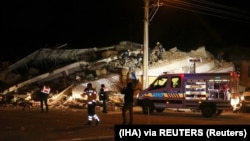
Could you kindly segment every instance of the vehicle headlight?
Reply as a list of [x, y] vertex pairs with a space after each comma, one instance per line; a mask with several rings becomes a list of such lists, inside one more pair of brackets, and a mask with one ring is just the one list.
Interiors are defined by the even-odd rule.
[[239, 104], [239, 99], [237, 98], [235, 99], [231, 99], [231, 105], [234, 106], [238, 104]]
[[244, 96], [239, 97], [241, 98], [241, 101], [245, 100]]
[[139, 93], [136, 94], [136, 99], [140, 98], [139, 97]]

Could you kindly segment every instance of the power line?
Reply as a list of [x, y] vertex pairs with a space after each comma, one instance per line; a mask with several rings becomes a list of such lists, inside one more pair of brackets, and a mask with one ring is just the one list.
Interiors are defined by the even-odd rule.
[[192, 12], [204, 14], [221, 18], [237, 21], [239, 22], [250, 23], [250, 16], [248, 16], [250, 13], [249, 13], [246, 11], [231, 7], [224, 5], [211, 2], [208, 2], [204, 0], [192, 0], [193, 2], [194, 3], [178, 0], [163, 0], [163, 6], [166, 6], [180, 9]]
[[247, 10], [237, 8], [224, 5], [212, 2], [209, 2], [205, 0], [190, 0], [192, 1], [203, 4], [207, 4], [211, 6], [213, 6], [219, 8], [225, 9], [231, 11], [239, 13], [246, 14], [250, 15], [249, 11], [245, 11]]

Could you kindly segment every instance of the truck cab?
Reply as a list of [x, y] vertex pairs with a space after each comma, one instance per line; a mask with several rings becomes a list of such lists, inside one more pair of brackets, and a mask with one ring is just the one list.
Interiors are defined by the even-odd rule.
[[230, 102], [231, 100], [231, 96], [235, 96], [236, 90], [237, 80], [233, 79], [235, 74], [229, 73], [205, 73], [183, 74], [185, 73], [175, 74], [164, 73], [158, 76], [149, 86], [149, 87], [142, 91], [137, 95], [137, 105], [142, 107], [142, 112], [146, 114], [151, 113], [155, 110], [157, 112], [163, 112], [167, 108], [176, 108], [193, 109], [202, 112], [203, 117], [211, 117], [214, 115], [220, 115], [223, 110], [231, 110], [232, 106]]

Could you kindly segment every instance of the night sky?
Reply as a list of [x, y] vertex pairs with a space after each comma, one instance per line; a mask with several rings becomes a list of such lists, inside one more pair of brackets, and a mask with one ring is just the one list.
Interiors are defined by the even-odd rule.
[[[66, 43], [69, 45], [65, 48], [69, 49], [99, 47], [105, 47], [115, 45], [122, 41], [130, 41], [143, 44], [144, 28], [144, 1], [142, 0], [82, 0], [47, 0], [35, 0], [31, 1], [27, 0], [18, 0], [14, 1], [4, 0], [1, 3], [1, 48], [0, 61], [15, 61], [28, 55], [40, 48], [54, 48]], [[189, 51], [192, 49], [196, 49], [201, 46], [205, 46], [207, 50], [212, 52], [215, 50], [229, 46], [239, 46], [250, 47], [250, 13], [247, 9], [247, 1], [243, 0], [231, 0], [230, 3], [226, 0], [220, 0], [219, 3], [215, 0], [180, 0], [174, 3], [169, 0], [161, 0], [162, 4], [152, 19], [149, 24], [149, 45], [152, 49], [157, 41], [160, 41], [167, 50], [174, 47], [184, 51]], [[189, 1], [188, 5], [185, 1]]]

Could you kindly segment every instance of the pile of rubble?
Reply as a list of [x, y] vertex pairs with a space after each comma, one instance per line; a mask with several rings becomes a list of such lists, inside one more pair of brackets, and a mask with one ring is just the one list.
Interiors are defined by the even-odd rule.
[[[82, 92], [88, 82], [91, 82], [93, 86], [99, 91], [101, 84], [105, 84], [109, 90], [109, 110], [115, 110], [123, 104], [123, 94], [120, 93], [122, 88], [126, 85], [127, 81], [131, 79], [131, 73], [135, 74], [138, 80], [137, 87], [142, 88], [141, 80], [143, 64], [138, 62], [137, 56], [142, 50], [142, 45], [126, 41], [110, 47], [85, 49], [81, 50], [67, 50], [61, 49], [45, 50], [41, 50], [32, 54], [3, 70], [0, 76], [2, 82], [9, 83], [8, 87], [4, 89], [1, 95], [5, 97], [0, 104], [0, 105], [5, 106], [9, 103], [22, 106], [25, 105], [29, 107], [36, 104], [39, 98], [38, 96], [41, 86], [44, 82], [49, 82], [52, 89], [49, 100], [49, 105], [54, 108], [82, 108], [86, 107], [86, 98], [81, 96]], [[149, 57], [149, 69], [148, 75], [151, 77], [155, 77], [159, 75], [159, 72], [186, 73], [192, 73], [194, 69], [197, 73], [202, 72], [225, 72], [234, 70], [234, 65], [230, 62], [224, 61], [220, 62], [211, 54], [205, 50], [205, 47], [201, 47], [196, 50], [192, 50], [189, 52], [183, 52], [174, 47], [167, 51], [164, 51], [162, 55], [162, 59], [158, 59], [153, 50]], [[129, 58], [124, 61], [121, 57], [122, 51], [126, 51], [129, 50]], [[194, 58], [199, 58], [201, 61], [193, 68], [194, 64], [189, 60]], [[100, 100], [97, 105], [101, 105]], [[47, 65], [52, 67], [43, 67]]]

